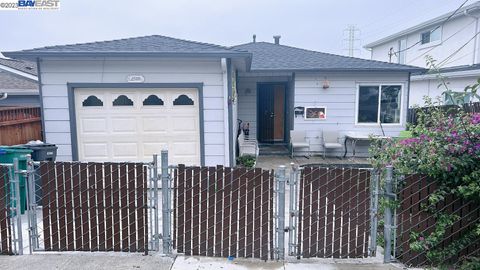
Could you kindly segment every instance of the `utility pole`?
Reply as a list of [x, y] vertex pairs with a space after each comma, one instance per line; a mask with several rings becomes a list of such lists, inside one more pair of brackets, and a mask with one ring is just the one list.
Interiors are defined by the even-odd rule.
[[358, 44], [360, 44], [360, 39], [356, 37], [360, 36], [360, 29], [359, 29], [354, 25], [348, 25], [346, 29], [344, 29], [344, 50], [348, 51], [348, 56], [352, 57], [356, 56], [355, 55], [356, 50], [358, 53], [359, 49], [357, 47]]

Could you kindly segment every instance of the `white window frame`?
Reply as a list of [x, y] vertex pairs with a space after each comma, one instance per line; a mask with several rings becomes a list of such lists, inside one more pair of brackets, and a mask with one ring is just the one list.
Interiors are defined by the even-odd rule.
[[[405, 38], [400, 38], [398, 42], [398, 61], [396, 61], [400, 64], [406, 64], [406, 57], [407, 39]], [[402, 48], [402, 44], [403, 42], [405, 46], [403, 47]], [[403, 57], [403, 62], [402, 60]]]
[[[420, 32], [419, 37], [420, 43], [420, 47], [421, 49], [439, 45], [440, 44], [442, 43], [443, 29], [443, 27], [442, 26], [437, 26], [425, 31]], [[433, 30], [438, 31], [439, 31], [439, 39], [434, 41], [430, 41], [427, 43], [422, 43], [422, 35], [427, 32], [432, 32]], [[436, 28], [438, 27], [438, 29]]]
[[[382, 126], [403, 126], [404, 122], [404, 110], [405, 94], [404, 96], [405, 82], [387, 82], [389, 83], [383, 82], [382, 83], [374, 82], [370, 83], [367, 82], [357, 83], [356, 89], [355, 112], [355, 126], [380, 126], [381, 98], [381, 92], [382, 86], [400, 85], [401, 102], [400, 107], [400, 119], [399, 123], [381, 123]], [[377, 117], [377, 123], [358, 123], [359, 105], [359, 91], [361, 86], [378, 86], [379, 88], [378, 102]]]

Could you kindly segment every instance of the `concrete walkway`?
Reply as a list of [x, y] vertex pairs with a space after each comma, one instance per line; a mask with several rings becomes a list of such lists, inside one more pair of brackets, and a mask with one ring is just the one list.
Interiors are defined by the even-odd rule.
[[85, 269], [89, 270], [106, 269], [142, 269], [173, 270], [246, 270], [250, 269], [255, 270], [321, 270], [392, 270], [405, 269], [401, 265], [387, 264], [382, 264], [377, 261], [368, 259], [360, 260], [305, 259], [281, 262], [273, 261], [263, 261], [256, 259], [239, 259], [229, 260], [225, 258], [197, 257], [192, 257], [178, 256], [175, 258], [156, 255], [149, 255], [121, 253], [108, 253], [98, 252], [94, 253], [80, 252], [63, 252], [61, 253], [37, 253], [33, 255], [13, 256], [0, 256], [0, 269], [31, 270], [38, 269], [47, 270], [66, 269], [70, 270]]
[[351, 165], [369, 164], [368, 159], [359, 157], [353, 158], [352, 157], [346, 158], [328, 157], [324, 159], [320, 156], [310, 156], [312, 157], [297, 156], [292, 159], [290, 156], [282, 155], [260, 155], [257, 160], [256, 167], [264, 169], [276, 169], [280, 165], [284, 165], [289, 166], [290, 162], [301, 166], [309, 164], [320, 165], [346, 164]]

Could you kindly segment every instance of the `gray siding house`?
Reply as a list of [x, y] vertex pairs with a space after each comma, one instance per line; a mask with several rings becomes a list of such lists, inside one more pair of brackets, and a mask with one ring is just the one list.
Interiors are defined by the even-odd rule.
[[40, 106], [40, 103], [38, 87], [37, 68], [34, 62], [12, 59], [0, 58], [0, 106]]
[[[46, 141], [58, 144], [58, 160], [107, 161], [125, 161], [150, 160], [152, 154], [168, 148], [173, 163], [204, 165], [235, 165], [238, 119], [250, 127], [250, 136], [265, 145], [273, 144], [288, 145], [290, 130], [306, 130], [311, 152], [322, 151], [322, 130], [334, 130], [344, 135], [350, 132], [394, 136], [405, 128], [410, 73], [419, 70], [415, 67], [347, 57], [317, 52], [281, 45], [278, 38], [275, 43], [255, 42], [232, 47], [226, 47], [156, 35], [101, 42], [56, 46], [4, 53], [7, 57], [33, 60], [37, 61]], [[356, 150], [366, 156], [366, 145]], [[341, 155], [338, 151], [330, 155]]]

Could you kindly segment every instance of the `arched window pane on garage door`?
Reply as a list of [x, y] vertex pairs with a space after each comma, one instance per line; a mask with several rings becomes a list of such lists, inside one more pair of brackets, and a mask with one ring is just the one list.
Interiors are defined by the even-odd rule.
[[103, 106], [103, 102], [97, 97], [93, 95], [90, 95], [92, 96], [88, 96], [84, 101], [83, 99], [82, 106], [84, 107], [99, 106]]
[[154, 95], [150, 95], [143, 101], [143, 105], [146, 106], [155, 106], [155, 105], [159, 106], [164, 105], [164, 104], [163, 100], [158, 97], [159, 96]]
[[182, 94], [174, 100], [173, 105], [194, 105], [194, 101], [187, 96]]
[[119, 95], [113, 102], [113, 106], [133, 106], [133, 101], [126, 96], [127, 95]]

